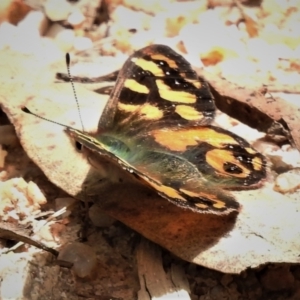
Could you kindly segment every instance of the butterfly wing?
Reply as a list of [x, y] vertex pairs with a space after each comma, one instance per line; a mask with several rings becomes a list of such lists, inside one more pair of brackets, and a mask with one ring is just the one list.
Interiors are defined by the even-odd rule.
[[105, 133], [95, 138], [74, 130], [72, 134], [81, 143], [90, 149], [104, 155], [113, 162], [119, 164], [128, 171], [137, 175], [142, 181], [156, 190], [160, 195], [179, 206], [199, 212], [206, 212], [218, 214], [225, 214], [238, 209], [239, 205], [231, 194], [225, 190], [237, 190], [255, 188], [266, 176], [266, 161], [263, 155], [254, 150], [246, 141], [230, 132], [214, 126], [197, 126], [190, 128], [179, 128], [175, 130], [168, 130], [170, 128], [154, 129], [146, 135], [140, 134], [129, 137], [122, 135], [110, 133]]
[[128, 58], [120, 72], [114, 89], [100, 120], [99, 125], [99, 130], [108, 129], [118, 126], [129, 130], [129, 127], [136, 127], [138, 120], [145, 129], [146, 123], [160, 126], [189, 126], [202, 125], [211, 123], [215, 114], [215, 106], [213, 97], [206, 81], [199, 77], [188, 62], [184, 58], [168, 47], [163, 45], [151, 45], [136, 52]]

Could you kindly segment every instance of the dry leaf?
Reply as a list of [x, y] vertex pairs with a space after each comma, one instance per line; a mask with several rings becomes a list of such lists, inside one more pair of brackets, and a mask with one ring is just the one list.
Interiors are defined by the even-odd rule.
[[[154, 192], [139, 186], [125, 184], [121, 185], [116, 183], [120, 177], [126, 179], [126, 174], [109, 171], [103, 166], [100, 174], [95, 172], [82, 154], [76, 152], [75, 147], [64, 132], [63, 127], [36, 118], [21, 112], [21, 106], [25, 105], [33, 111], [43, 116], [70, 126], [80, 127], [78, 115], [71, 87], [64, 84], [54, 84], [50, 82], [39, 83], [51, 70], [34, 65], [34, 58], [11, 56], [13, 59], [1, 59], [0, 104], [16, 128], [16, 132], [26, 152], [39, 166], [50, 180], [72, 195], [77, 195], [86, 179], [92, 180], [94, 195], [98, 195], [98, 204], [104, 212], [121, 221], [151, 240], [168, 249], [183, 259], [214, 269], [231, 273], [238, 273], [249, 267], [254, 267], [267, 262], [282, 262], [299, 263], [300, 239], [300, 209], [299, 194], [283, 195], [274, 191], [270, 183], [260, 190], [235, 193], [243, 207], [240, 213], [222, 217], [206, 214], [198, 214], [183, 210], [162, 199]], [[79, 88], [77, 91], [80, 102], [85, 129], [92, 131], [96, 129], [99, 116], [107, 98]], [[107, 177], [112, 175], [115, 183], [104, 192], [100, 192], [103, 186], [107, 187]], [[21, 68], [26, 63], [35, 66], [34, 70]]]

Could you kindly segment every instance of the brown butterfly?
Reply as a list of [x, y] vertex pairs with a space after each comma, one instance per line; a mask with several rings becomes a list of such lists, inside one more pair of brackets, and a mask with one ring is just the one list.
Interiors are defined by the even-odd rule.
[[115, 86], [100, 120], [98, 133], [93, 136], [79, 130], [67, 128], [67, 133], [84, 146], [96, 152], [134, 174], [145, 183], [155, 189], [160, 195], [178, 206], [202, 213], [226, 214], [239, 209], [239, 204], [227, 190], [237, 190], [255, 188], [266, 176], [266, 158], [251, 147], [247, 141], [231, 132], [215, 126], [210, 125], [214, 118], [216, 109], [213, 97], [206, 81], [198, 76], [189, 63], [181, 56], [165, 45], [151, 45], [136, 52], [128, 58], [120, 72]]

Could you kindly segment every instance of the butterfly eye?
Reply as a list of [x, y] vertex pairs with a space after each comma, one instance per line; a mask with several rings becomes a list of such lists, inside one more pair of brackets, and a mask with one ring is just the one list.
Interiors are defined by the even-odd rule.
[[82, 152], [83, 148], [83, 146], [80, 142], [76, 141], [75, 140], [75, 145], [76, 149], [80, 152]]

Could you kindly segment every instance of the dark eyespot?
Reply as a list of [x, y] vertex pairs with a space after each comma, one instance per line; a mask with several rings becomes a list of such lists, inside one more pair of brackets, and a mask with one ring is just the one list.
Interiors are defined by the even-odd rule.
[[232, 163], [227, 162], [223, 164], [223, 168], [226, 173], [235, 174], [239, 174], [243, 173], [243, 170], [238, 166]]

